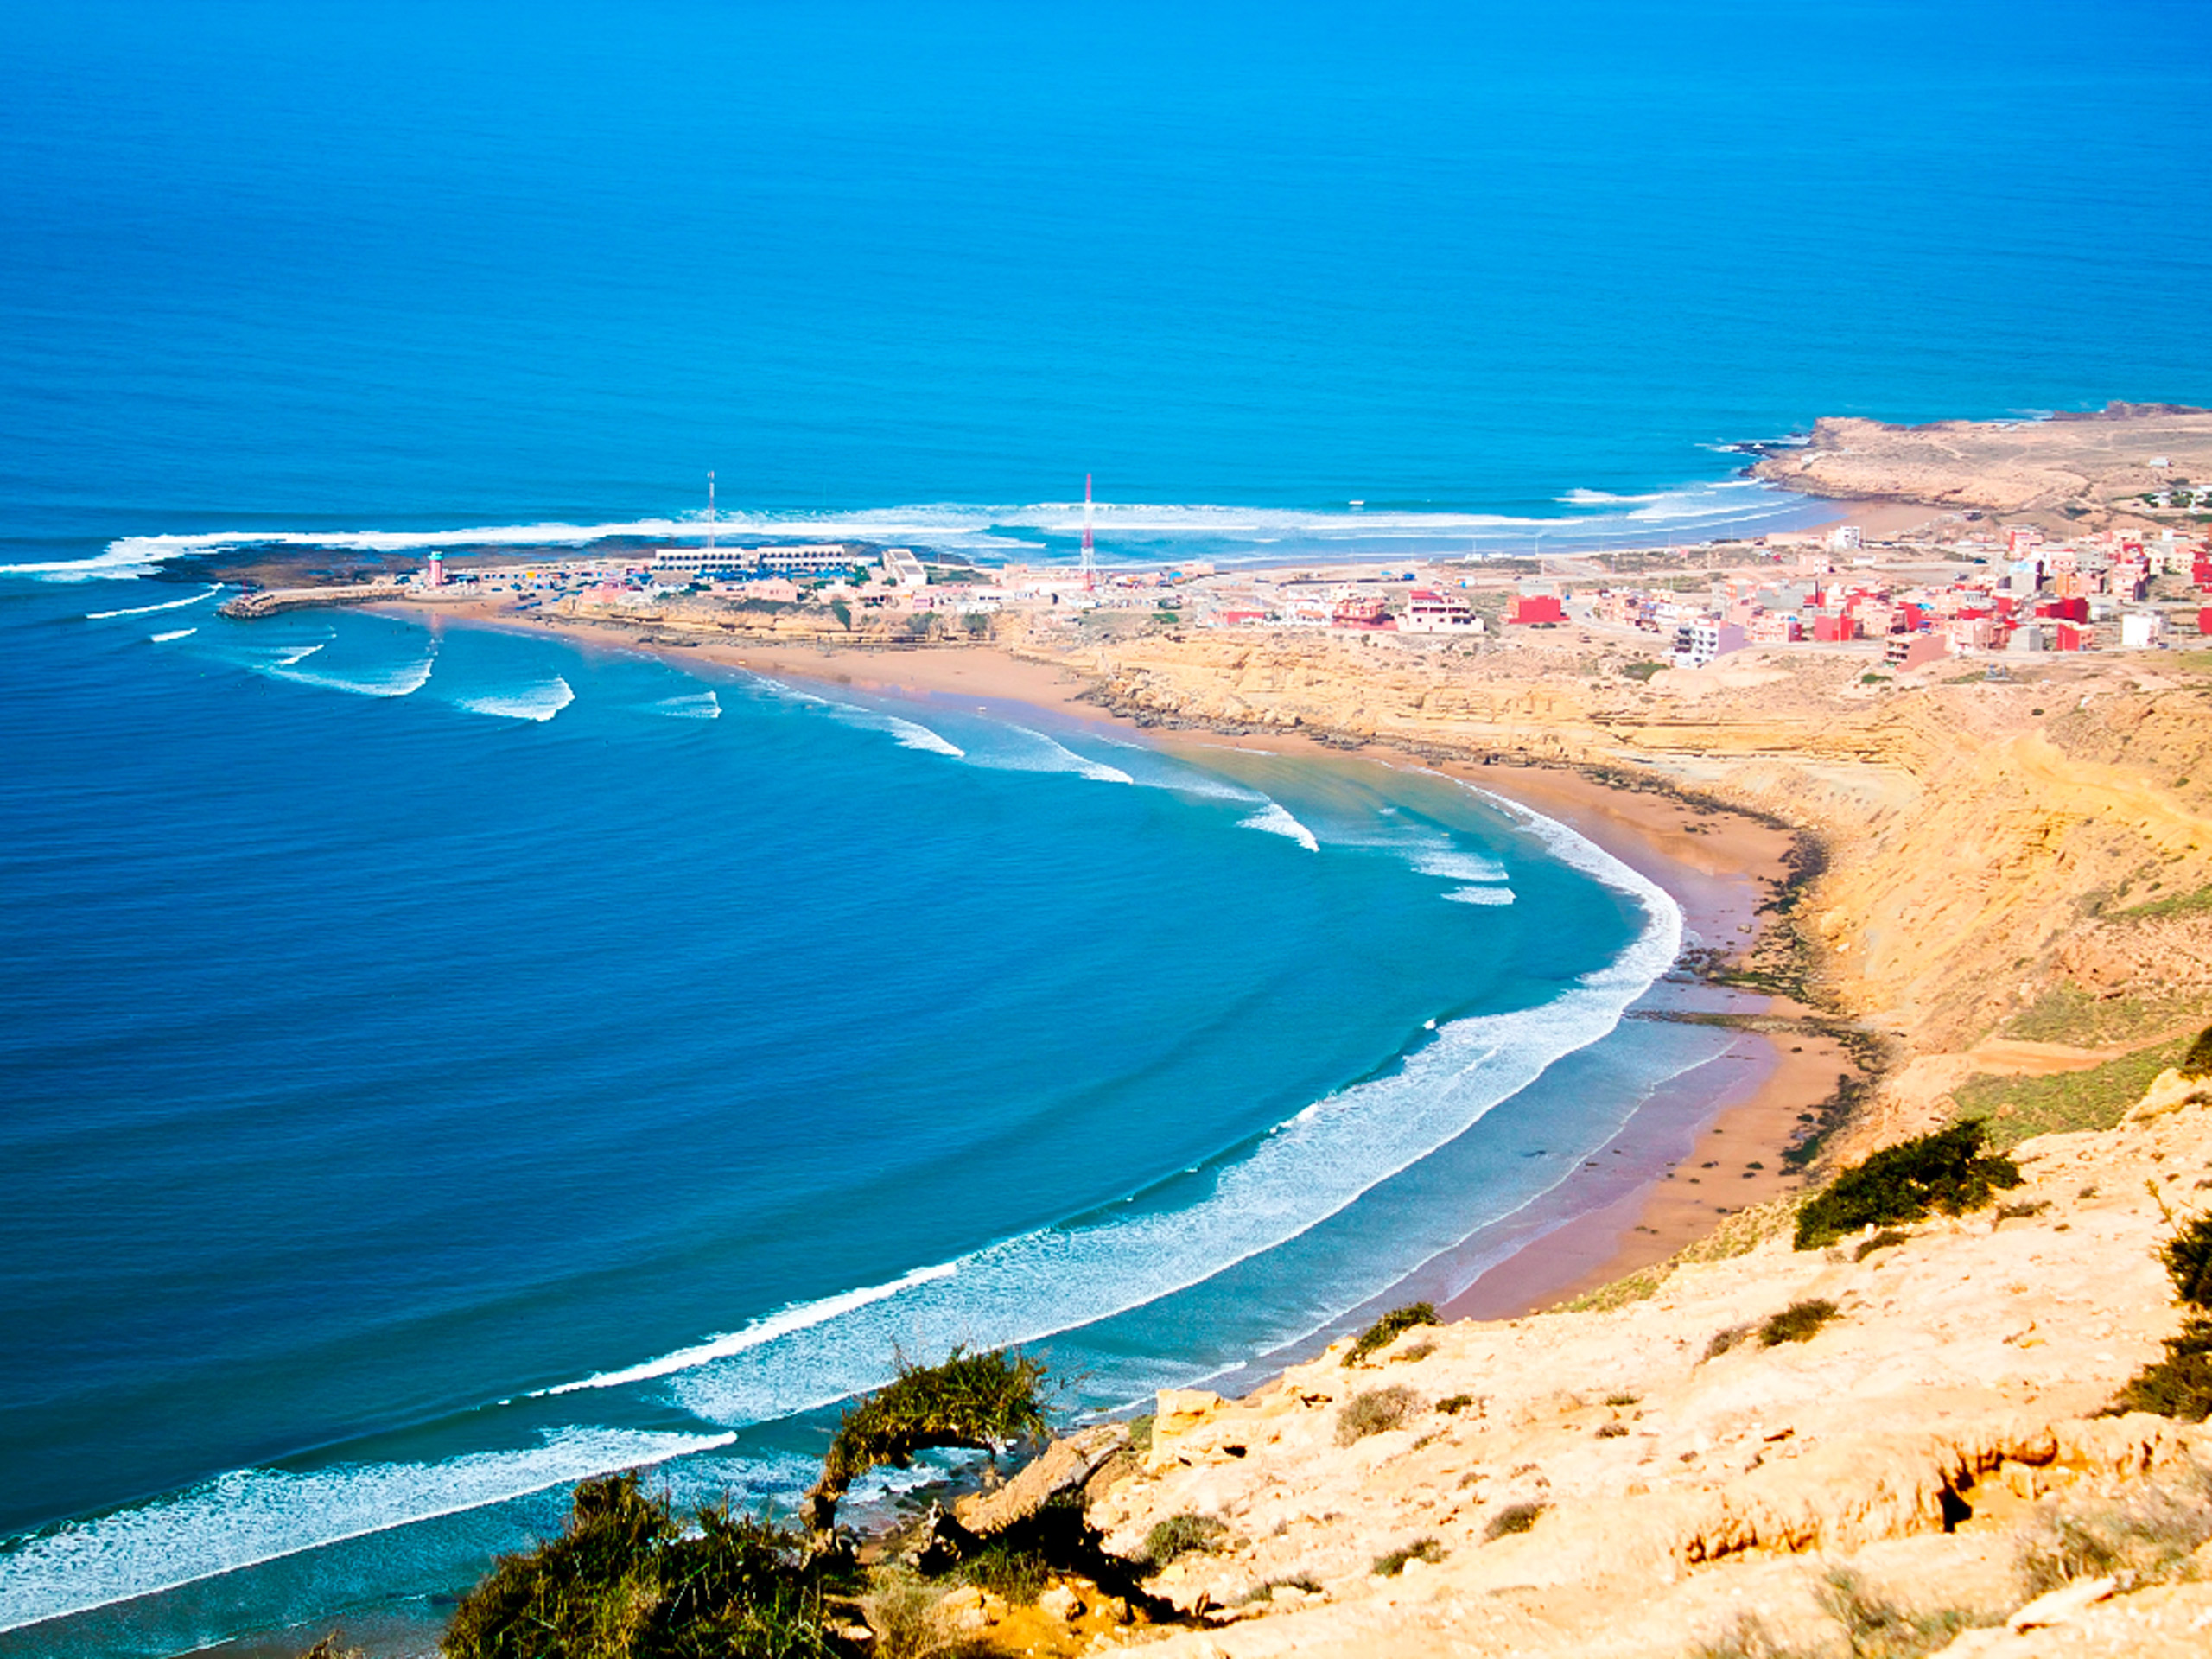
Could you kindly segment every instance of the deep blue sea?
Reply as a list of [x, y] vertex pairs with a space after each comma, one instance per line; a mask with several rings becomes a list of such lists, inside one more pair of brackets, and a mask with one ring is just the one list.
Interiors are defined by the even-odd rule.
[[2212, 397], [2212, 178], [2202, 135], [2212, 22], [2195, 3], [1452, 5], [112, 4], [0, 6], [0, 1655], [162, 1654], [342, 1617], [419, 1646], [448, 1594], [557, 1517], [566, 1482], [647, 1461], [683, 1493], [775, 1503], [804, 1482], [836, 1401], [954, 1343], [1038, 1344], [1084, 1412], [1311, 1346], [1453, 1249], [1554, 1183], [1654, 1088], [1716, 1052], [1710, 1033], [1618, 1019], [1674, 956], [1681, 918], [1669, 898], [1572, 835], [1422, 772], [1154, 743], [1003, 704], [892, 702], [522, 635], [340, 613], [232, 624], [162, 554], [265, 538], [341, 549], [572, 538], [696, 516], [708, 470], [744, 528], [897, 539], [978, 558], [1067, 556], [1084, 474], [1098, 479], [1106, 556], [1246, 558], [1685, 541], [1821, 516], [1738, 478], [1729, 446], [1845, 412], [1910, 420]]

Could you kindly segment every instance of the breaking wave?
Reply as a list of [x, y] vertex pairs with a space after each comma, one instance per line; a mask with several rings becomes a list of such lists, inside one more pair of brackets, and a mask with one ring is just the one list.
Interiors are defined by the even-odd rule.
[[564, 677], [558, 677], [518, 691], [476, 696], [460, 696], [454, 698], [454, 704], [469, 711], [496, 717], [540, 722], [550, 721], [575, 700], [575, 693]]
[[1675, 961], [1682, 935], [1681, 910], [1663, 891], [1567, 828], [1528, 814], [1518, 820], [1558, 855], [1628, 897], [1645, 915], [1641, 931], [1616, 960], [1539, 1008], [1452, 1021], [1409, 1051], [1397, 1068], [1320, 1099], [1258, 1139], [1131, 1199], [1064, 1224], [1034, 1230], [870, 1288], [787, 1309], [743, 1331], [565, 1386], [570, 1389], [665, 1378], [675, 1402], [709, 1421], [734, 1427], [829, 1404], [886, 1381], [885, 1355], [1037, 1341], [1162, 1299], [1298, 1236], [1449, 1142], [1562, 1058], [1606, 1036], [1626, 1007]]
[[[1684, 536], [1710, 534], [1724, 527], [1745, 534], [1816, 522], [1831, 510], [1755, 480], [1727, 479], [1637, 495], [1575, 490], [1560, 501], [1569, 512], [1549, 515], [1373, 507], [1358, 510], [1256, 507], [1208, 504], [1096, 503], [1092, 511], [1097, 543], [1109, 558], [1281, 561], [1297, 556], [1522, 552], [1540, 532], [1548, 550], [1646, 544], [1675, 523]], [[67, 578], [145, 573], [165, 559], [251, 549], [303, 549], [363, 554], [594, 549], [642, 554], [642, 543], [702, 538], [704, 517], [689, 513], [583, 524], [556, 522], [418, 530], [228, 531], [119, 538], [96, 561], [0, 568], [0, 571]], [[1071, 500], [1022, 504], [935, 503], [800, 512], [721, 512], [715, 533], [731, 539], [825, 539], [906, 545], [969, 556], [1075, 556], [1084, 522], [1084, 504]]]
[[722, 710], [715, 693], [711, 690], [702, 693], [675, 696], [660, 700], [648, 706], [652, 712], [666, 717], [683, 719], [715, 719], [721, 716]]
[[212, 584], [204, 592], [186, 597], [146, 606], [87, 613], [85, 620], [94, 620], [148, 614], [200, 604], [221, 591], [222, 584]]
[[1319, 843], [1313, 832], [1279, 804], [1271, 800], [1260, 811], [1239, 821], [1239, 827], [1255, 830], [1293, 839], [1310, 852], [1319, 852]]
[[156, 574], [160, 556], [147, 554], [136, 549], [136, 537], [117, 542], [91, 559], [0, 564], [0, 576], [16, 576], [47, 582], [73, 582], [93, 580], [131, 579]]
[[0, 1631], [177, 1586], [352, 1538], [516, 1498], [576, 1480], [728, 1446], [734, 1437], [576, 1427], [552, 1433], [535, 1448], [465, 1455], [434, 1464], [340, 1465], [304, 1473], [260, 1468], [231, 1472], [173, 1497], [33, 1535], [0, 1551]]

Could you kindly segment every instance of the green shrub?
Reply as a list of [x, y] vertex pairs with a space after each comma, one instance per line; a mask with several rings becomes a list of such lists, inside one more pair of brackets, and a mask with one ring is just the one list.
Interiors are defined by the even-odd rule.
[[2188, 1422], [2202, 1422], [2212, 1414], [2212, 1319], [2190, 1318], [2177, 1335], [2164, 1340], [2165, 1357], [2139, 1370], [2116, 1395], [2107, 1412], [2116, 1414], [2132, 1411], [2152, 1413]]
[[642, 1494], [635, 1472], [580, 1484], [563, 1533], [531, 1552], [505, 1558], [459, 1605], [441, 1645], [448, 1659], [702, 1659], [708, 1654], [737, 1654], [765, 1659], [816, 1659], [848, 1651], [823, 1627], [818, 1583], [791, 1537], [767, 1525], [702, 1509], [690, 1534], [676, 1522], [669, 1499]]
[[1421, 1325], [1433, 1325], [1440, 1323], [1434, 1306], [1425, 1300], [1398, 1308], [1384, 1314], [1359, 1336], [1343, 1362], [1347, 1367], [1363, 1361], [1370, 1354], [1385, 1346], [1405, 1331]]
[[1339, 1445], [1348, 1446], [1367, 1436], [1398, 1428], [1418, 1407], [1418, 1401], [1412, 1390], [1402, 1385], [1363, 1391], [1349, 1401], [1339, 1409], [1336, 1435]]
[[2180, 1230], [2160, 1253], [2178, 1299], [2187, 1306], [2212, 1312], [2212, 1213], [2208, 1213]]
[[1859, 1244], [1853, 1253], [1853, 1262], [1861, 1263], [1870, 1255], [1882, 1249], [1897, 1247], [1907, 1242], [1909, 1235], [1893, 1229], [1883, 1229]]
[[1156, 1419], [1155, 1414], [1147, 1413], [1129, 1420], [1129, 1449], [1139, 1456], [1148, 1452], [1151, 1449]]
[[1652, 677], [1667, 667], [1666, 664], [1645, 658], [1628, 664], [1620, 671], [1624, 677], [1647, 683]]
[[1507, 1505], [1493, 1516], [1484, 1529], [1484, 1541], [1494, 1541], [1501, 1537], [1529, 1532], [1548, 1506], [1537, 1502], [1521, 1502]]
[[1215, 1541], [1227, 1532], [1226, 1524], [1216, 1518], [1186, 1512], [1173, 1516], [1156, 1523], [1147, 1533], [1141, 1557], [1155, 1573], [1185, 1554], [1211, 1550]]
[[2132, 1492], [2125, 1500], [2073, 1505], [2037, 1516], [2016, 1546], [2014, 1567], [2030, 1596], [2039, 1595], [2080, 1579], [2126, 1574], [2140, 1586], [2186, 1574], [2193, 1554], [2212, 1536], [2212, 1508], [2201, 1475], [2191, 1490], [2151, 1486]]
[[2212, 1309], [2212, 1214], [2204, 1215], [2181, 1228], [2159, 1253], [2183, 1306], [2192, 1310], [2177, 1335], [2164, 1340], [2165, 1357], [2141, 1370], [2118, 1392], [2108, 1412], [2145, 1411], [2190, 1422], [2202, 1422], [2212, 1414], [2212, 1319], [2206, 1316]]
[[1456, 1414], [1474, 1404], [1474, 1398], [1470, 1395], [1462, 1393], [1446, 1396], [1436, 1402], [1435, 1409], [1439, 1412], [1448, 1415]]
[[1845, 1628], [1850, 1654], [1871, 1659], [1915, 1659], [1948, 1647], [1962, 1630], [1993, 1622], [1954, 1608], [1923, 1613], [1910, 1612], [1871, 1590], [1855, 1572], [1840, 1567], [1828, 1570], [1814, 1592], [1823, 1611]]
[[1713, 1335], [1704, 1351], [1702, 1360], [1710, 1361], [1725, 1354], [1753, 1333], [1757, 1327], [1749, 1324], [1740, 1324], [1724, 1328]]
[[1288, 1577], [1268, 1580], [1255, 1586], [1242, 1598], [1239, 1605], [1273, 1601], [1274, 1592], [1280, 1589], [1294, 1589], [1308, 1595], [1319, 1594], [1323, 1587], [1310, 1573], [1298, 1573]]
[[992, 1540], [961, 1561], [955, 1574], [960, 1581], [982, 1588], [1020, 1606], [1033, 1604], [1049, 1582], [1054, 1566], [1045, 1551], [1018, 1542]]
[[1441, 1560], [1446, 1553], [1440, 1542], [1433, 1537], [1421, 1539], [1406, 1547], [1389, 1552], [1375, 1559], [1372, 1570], [1376, 1576], [1399, 1577], [1408, 1563], [1415, 1560], [1433, 1564]]
[[2196, 1080], [2212, 1077], [2212, 1027], [2208, 1027], [2196, 1038], [2180, 1062], [2178, 1069], [2183, 1079]]
[[2023, 1178], [2010, 1156], [1982, 1154], [1986, 1128], [1979, 1120], [1970, 1120], [1882, 1150], [1839, 1175], [1827, 1189], [1804, 1204], [1798, 1213], [1795, 1244], [1801, 1250], [1822, 1247], [1862, 1227], [1921, 1219], [1932, 1211], [1958, 1215], [1987, 1203], [1994, 1191], [2018, 1186]]
[[985, 1451], [1044, 1434], [1047, 1426], [1039, 1391], [1045, 1370], [1041, 1362], [1009, 1350], [970, 1354], [957, 1346], [943, 1363], [928, 1367], [899, 1361], [895, 1381], [848, 1410], [825, 1457], [823, 1472], [801, 1506], [804, 1524], [818, 1534], [832, 1527], [837, 1503], [853, 1482], [876, 1466], [908, 1467], [914, 1454], [925, 1449], [957, 1447]]
[[1841, 1312], [1836, 1303], [1826, 1299], [1803, 1299], [1770, 1317], [1758, 1329], [1758, 1338], [1763, 1347], [1772, 1347], [1784, 1343], [1808, 1341]]
[[1755, 1612], [1740, 1612], [1722, 1630], [1690, 1648], [1688, 1659], [1808, 1659], [1801, 1651], [1785, 1645]]

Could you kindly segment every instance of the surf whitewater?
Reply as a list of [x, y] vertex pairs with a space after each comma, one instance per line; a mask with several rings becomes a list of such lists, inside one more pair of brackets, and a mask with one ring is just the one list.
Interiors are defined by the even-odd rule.
[[[4, 670], [69, 685], [60, 736], [104, 758], [126, 805], [91, 811], [81, 760], [33, 745], [27, 765], [61, 804], [44, 817], [11, 806], [10, 874], [33, 906], [72, 870], [105, 871], [62, 936], [29, 938], [10, 990], [49, 1019], [12, 1136], [30, 1192], [8, 1243], [61, 1268], [6, 1289], [8, 1316], [48, 1330], [38, 1389], [15, 1412], [0, 1622], [37, 1650], [149, 1616], [194, 1637], [312, 1610], [337, 1572], [382, 1595], [467, 1578], [542, 1519], [536, 1496], [605, 1469], [656, 1462], [677, 1485], [782, 1497], [835, 1402], [884, 1381], [894, 1353], [1022, 1343], [1079, 1381], [1071, 1407], [1098, 1411], [1303, 1340], [1567, 1168], [1611, 1123], [1558, 1079], [1584, 1055], [1655, 1078], [1681, 1057], [1640, 1051], [1619, 1015], [1677, 955], [1682, 922], [1667, 895], [1574, 836], [1442, 779], [1366, 765], [1130, 743], [1049, 717], [874, 699], [504, 632], [342, 611], [147, 632], [161, 588], [95, 607], [31, 582]], [[1446, 1205], [1400, 1189], [1494, 1119], [1544, 1123], [1540, 1155], [1505, 1154]], [[148, 1027], [143, 1009], [251, 1006], [252, 1020]], [[137, 950], [145, 891], [206, 894], [168, 903], [162, 949]], [[70, 1168], [103, 1203], [39, 1199]], [[88, 1223], [101, 1214], [134, 1217], [128, 1249]], [[106, 712], [128, 698], [143, 724], [124, 741]]]

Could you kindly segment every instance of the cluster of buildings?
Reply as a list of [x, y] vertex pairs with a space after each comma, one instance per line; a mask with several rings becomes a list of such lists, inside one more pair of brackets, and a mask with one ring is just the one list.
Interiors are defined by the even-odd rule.
[[[1888, 664], [1908, 668], [1946, 656], [1987, 652], [2081, 652], [2104, 647], [2144, 649], [2161, 644], [2172, 625], [2167, 611], [2147, 603], [2153, 580], [2187, 569], [2202, 601], [2212, 594], [2212, 552], [2166, 534], [2115, 532], [2050, 544], [2034, 530], [2015, 529], [1998, 537], [1976, 537], [1987, 550], [1958, 549], [1983, 560], [1972, 572], [1937, 582], [1904, 584], [1865, 573], [1838, 575], [1827, 556], [1801, 560], [1793, 570], [1724, 577], [1705, 596], [1608, 588], [1572, 597], [1588, 606], [1591, 620], [1660, 636], [1676, 666], [1696, 667], [1746, 645], [1881, 644]], [[2191, 620], [2201, 632], [2212, 632], [2212, 603], [2205, 603]]]

